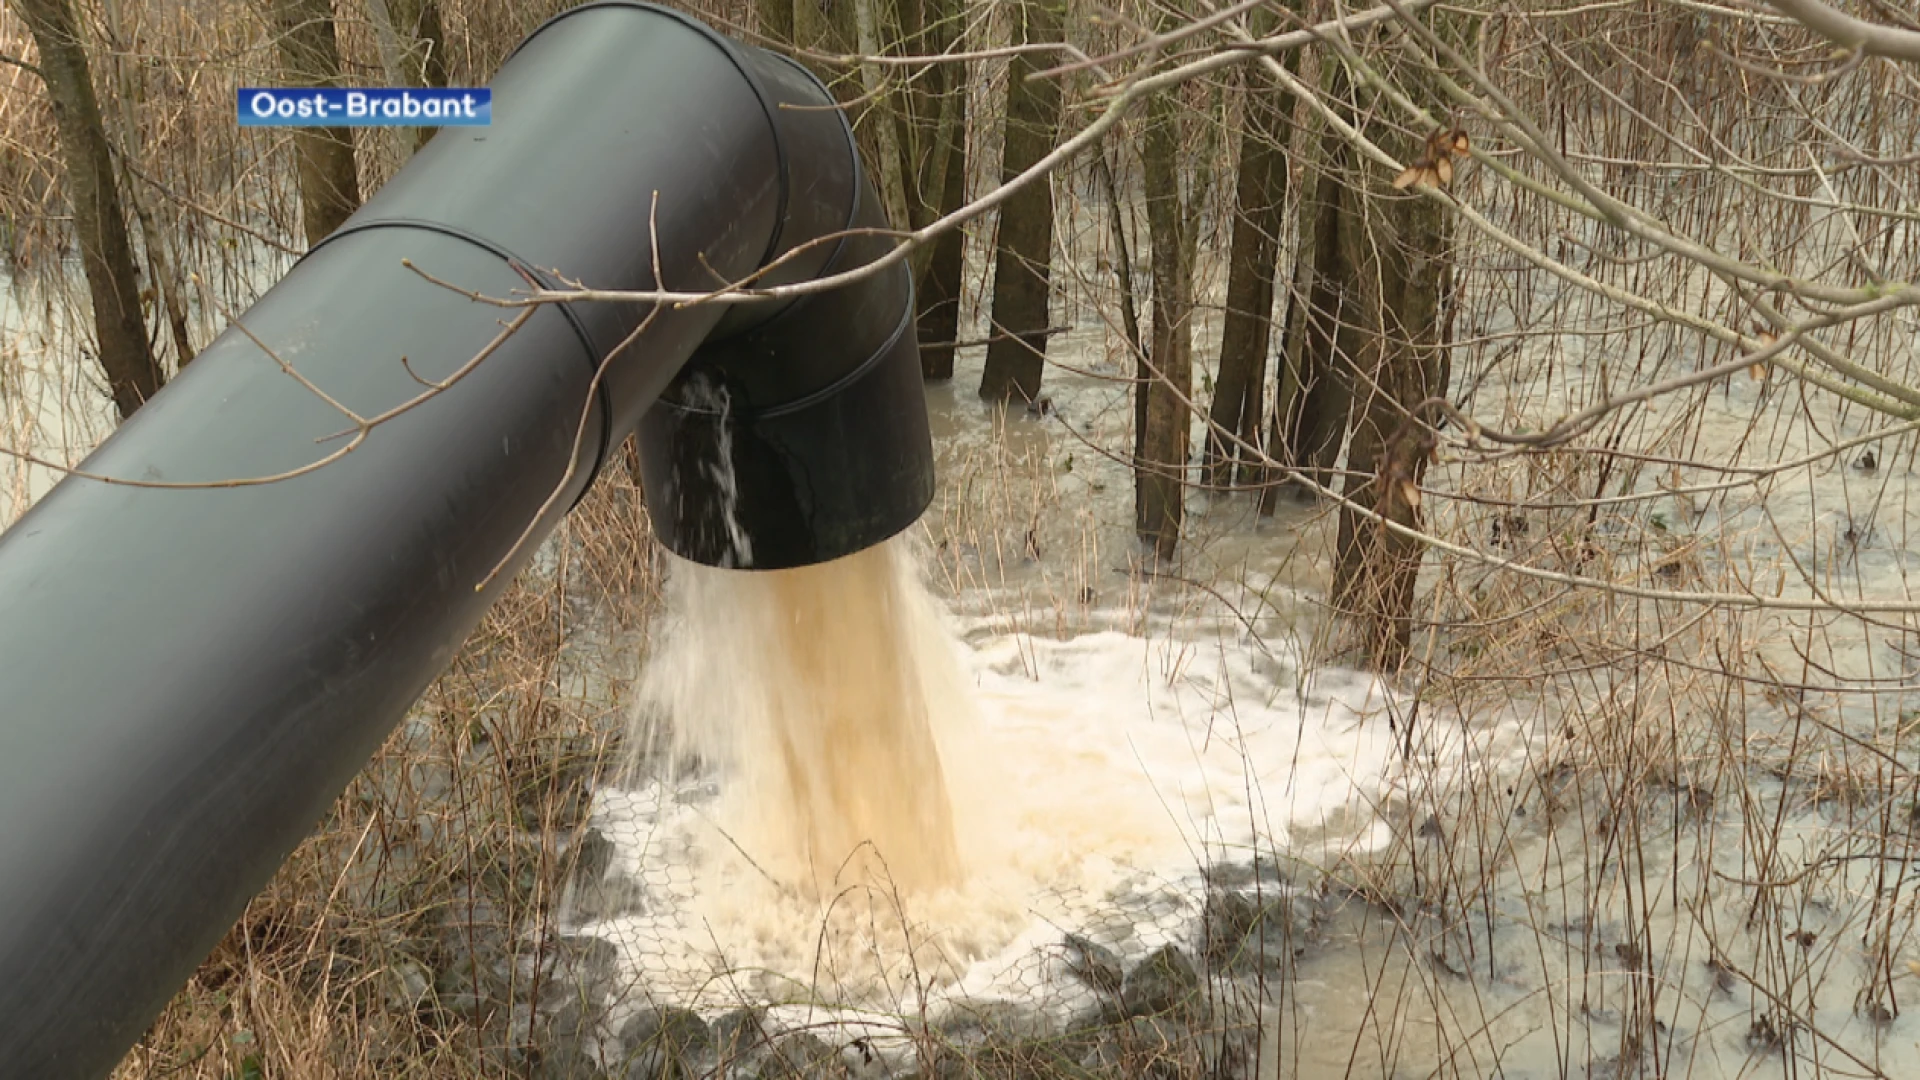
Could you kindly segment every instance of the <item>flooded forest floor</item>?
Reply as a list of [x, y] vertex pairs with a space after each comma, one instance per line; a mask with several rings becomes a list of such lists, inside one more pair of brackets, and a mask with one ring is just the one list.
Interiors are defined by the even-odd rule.
[[[982, 349], [965, 349], [954, 381], [928, 387], [941, 473], [934, 509], [909, 538], [969, 684], [978, 752], [995, 770], [955, 796], [1008, 840], [1006, 867], [959, 903], [864, 891], [833, 911], [750, 897], [694, 828], [724, 778], [668, 779], [633, 737], [635, 682], [672, 624], [669, 559], [653, 544], [633, 472], [613, 467], [171, 1008], [119, 1075], [346, 1076], [651, 1076], [735, 1069], [727, 1075], [1559, 1077], [1899, 1076], [1920, 1058], [1913, 865], [1920, 833], [1918, 643], [1909, 617], [1849, 613], [1841, 597], [1911, 598], [1914, 437], [1869, 414], [1780, 381], [1736, 376], [1623, 411], [1582, 447], [1500, 457], [1445, 453], [1427, 480], [1428, 529], [1453, 548], [1428, 553], [1419, 594], [1419, 678], [1385, 680], [1325, 663], [1332, 509], [1289, 497], [1262, 519], [1250, 494], [1197, 494], [1178, 565], [1147, 570], [1132, 537], [1132, 478], [1122, 460], [1132, 415], [1099, 208], [1066, 208], [1046, 410], [1004, 412], [975, 399]], [[1537, 428], [1604, 395], [1606, 379], [1647, 381], [1717, 361], [1700, 340], [1621, 317], [1493, 249], [1468, 246], [1450, 396], [1488, 423]], [[107, 430], [51, 287], [13, 282], [0, 350], [4, 437], [73, 458]], [[1199, 358], [1217, 348], [1222, 267], [1203, 259]], [[48, 471], [5, 466], [6, 521], [46, 488]], [[985, 336], [983, 236], [973, 237], [967, 337]], [[1710, 282], [1685, 278], [1635, 285], [1702, 308], [1718, 302]], [[1765, 595], [1772, 607], [1698, 602], [1686, 594]]]

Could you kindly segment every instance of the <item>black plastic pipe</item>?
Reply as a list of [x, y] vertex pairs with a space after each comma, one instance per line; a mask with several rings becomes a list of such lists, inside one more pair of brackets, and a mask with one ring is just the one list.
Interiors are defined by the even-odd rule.
[[932, 497], [932, 461], [904, 263], [834, 290], [783, 302], [661, 308], [631, 347], [616, 351], [651, 308], [612, 303], [545, 306], [467, 375], [369, 433], [351, 453], [319, 468], [268, 483], [231, 484], [301, 470], [350, 440], [351, 413], [373, 418], [453, 376], [516, 314], [435, 285], [401, 264], [494, 297], [558, 275], [602, 289], [705, 291], [800, 250], [765, 280], [795, 282], [860, 265], [880, 248], [875, 239], [808, 242], [882, 220], [844, 120], [821, 85], [788, 61], [726, 40], [690, 18], [639, 3], [597, 3], [556, 17], [531, 36], [496, 75], [492, 127], [446, 130], [84, 462], [83, 470], [135, 484], [68, 477], [0, 537], [0, 1077], [98, 1077], [113, 1067], [444, 666], [536, 544], [514, 543], [564, 482], [532, 540], [543, 537], [629, 431], [641, 435], [647, 495], [658, 532], [676, 553], [712, 564], [767, 569], [829, 560], [881, 541], [911, 524]]

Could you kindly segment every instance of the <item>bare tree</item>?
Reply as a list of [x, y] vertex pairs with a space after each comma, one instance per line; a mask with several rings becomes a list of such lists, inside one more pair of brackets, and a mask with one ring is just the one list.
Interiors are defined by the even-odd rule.
[[397, 31], [401, 36], [409, 73], [420, 85], [446, 88], [449, 80], [447, 46], [438, 0], [386, 0]]
[[[826, 82], [850, 113], [866, 161], [871, 166], [890, 220], [896, 227], [919, 229], [958, 209], [966, 200], [967, 66], [958, 63], [922, 62], [909, 69], [880, 62], [902, 56], [937, 57], [957, 46], [962, 32], [962, 11], [950, 0], [867, 0], [825, 8], [806, 0], [756, 0], [754, 11], [759, 34], [767, 45], [793, 50]], [[958, 330], [965, 234], [955, 228], [913, 253], [923, 371], [928, 379], [950, 379]]]
[[[1296, 277], [1305, 283], [1298, 293], [1305, 301], [1295, 325], [1299, 342], [1289, 342], [1291, 388], [1284, 411], [1277, 414], [1280, 438], [1275, 441], [1287, 463], [1323, 480], [1331, 476], [1343, 444], [1353, 395], [1349, 359], [1358, 348], [1357, 325], [1347, 314], [1348, 302], [1357, 285], [1343, 234], [1357, 229], [1343, 179], [1351, 170], [1351, 155], [1339, 133], [1327, 128], [1322, 139], [1311, 199], [1303, 199], [1299, 214], [1303, 236], [1301, 267]], [[1344, 83], [1337, 69], [1329, 72], [1333, 101], [1339, 101]]]
[[75, 232], [90, 293], [100, 361], [121, 418], [130, 416], [163, 385], [164, 375], [151, 350], [142, 315], [138, 279], [109, 144], [92, 81], [91, 70], [71, 5], [65, 0], [20, 0], [16, 5], [39, 49], [38, 70], [46, 86], [58, 126]]
[[[418, 86], [445, 88], [448, 83], [446, 47], [438, 0], [367, 0], [383, 54], [383, 61], [392, 80]], [[436, 133], [436, 128], [424, 126], [413, 129], [410, 137], [415, 147], [424, 146]]]
[[[352, 130], [347, 128], [300, 128], [292, 134], [297, 159], [303, 226], [310, 247], [337, 229], [359, 207], [361, 200]], [[269, 19], [277, 34], [284, 77], [291, 87], [332, 87], [340, 85], [341, 69], [331, 0], [265, 0]]]
[[901, 91], [891, 85], [879, 62], [887, 43], [899, 41], [891, 6], [882, 11], [878, 0], [851, 0], [860, 84], [863, 98], [870, 100], [873, 106], [865, 111], [865, 127], [869, 133], [872, 151], [868, 157], [889, 222], [897, 229], [911, 228], [908, 186], [915, 169], [913, 163], [905, 158], [907, 144], [903, 138], [902, 125], [911, 122], [907, 101], [901, 100]]
[[[955, 345], [959, 336], [966, 233], [956, 227], [942, 234], [933, 244], [924, 270], [918, 275], [919, 334], [922, 345], [922, 373], [931, 380], [952, 379]], [[965, 203], [968, 160], [966, 150], [968, 116], [966, 88], [963, 84], [948, 91], [945, 101], [951, 112], [952, 122], [942, 121], [946, 129], [940, 136], [945, 144], [943, 174], [935, 218], [954, 213]]]
[[1209, 485], [1220, 489], [1234, 483], [1234, 464], [1242, 458], [1240, 447], [1248, 448], [1247, 463], [1253, 465], [1252, 449], [1259, 445], [1267, 366], [1272, 337], [1272, 317], [1280, 233], [1284, 224], [1289, 174], [1286, 150], [1292, 125], [1277, 89], [1257, 66], [1242, 70], [1244, 128], [1239, 149], [1226, 297], [1226, 311], [1210, 415], [1204, 474]]
[[1414, 531], [1420, 527], [1420, 489], [1436, 439], [1412, 409], [1447, 386], [1446, 349], [1441, 337], [1441, 300], [1447, 280], [1451, 225], [1440, 205], [1419, 197], [1390, 198], [1378, 178], [1364, 187], [1357, 182], [1341, 191], [1350, 208], [1343, 220], [1356, 226], [1341, 235], [1345, 261], [1356, 270], [1353, 315], [1361, 321], [1348, 452], [1331, 600], [1336, 611], [1356, 616], [1362, 628], [1362, 653], [1375, 668], [1397, 670], [1409, 645], [1414, 591], [1424, 546], [1407, 532], [1387, 531], [1379, 522], [1390, 521]]
[[1172, 559], [1181, 536], [1190, 437], [1193, 419], [1190, 403], [1192, 382], [1191, 318], [1192, 312], [1191, 211], [1180, 190], [1178, 114], [1172, 94], [1160, 94], [1148, 102], [1142, 154], [1152, 253], [1152, 343], [1148, 351], [1153, 377], [1142, 389], [1146, 402], [1136, 470], [1136, 532], [1161, 560]]
[[175, 270], [173, 216], [167, 206], [151, 206], [141, 195], [127, 162], [140, 160], [142, 148], [141, 107], [146, 98], [145, 75], [131, 59], [136, 50], [124, 12], [124, 0], [105, 0], [103, 7], [111, 48], [110, 56], [117, 92], [114, 96], [119, 115], [123, 151], [121, 157], [122, 172], [127, 178], [126, 200], [139, 224], [152, 287], [173, 341], [177, 368], [183, 368], [195, 355], [187, 323], [186, 306]]
[[[1039, 397], [1047, 345], [1054, 218], [1052, 186], [1044, 180], [1022, 188], [1002, 204], [995, 255], [992, 334], [979, 393], [985, 399], [1034, 401]], [[1053, 149], [1061, 111], [1061, 88], [1058, 80], [1030, 78], [1044, 67], [1032, 52], [1021, 52], [1009, 61], [1006, 121], [1001, 174], [1004, 182], [1019, 176], [1044, 158]], [[1019, 0], [1015, 9], [1015, 42], [1030, 45], [1061, 41], [1064, 0]]]
[[[902, 148], [904, 173], [913, 179], [906, 203], [912, 228], [920, 229], [957, 210], [967, 202], [969, 65], [963, 62], [933, 63], [919, 72], [899, 100], [906, 120]], [[956, 227], [916, 253], [915, 268], [923, 372], [928, 379], [952, 378], [954, 345], [958, 338], [966, 234]], [[963, 7], [952, 0], [900, 0], [904, 48], [933, 57], [953, 51], [961, 42]]]

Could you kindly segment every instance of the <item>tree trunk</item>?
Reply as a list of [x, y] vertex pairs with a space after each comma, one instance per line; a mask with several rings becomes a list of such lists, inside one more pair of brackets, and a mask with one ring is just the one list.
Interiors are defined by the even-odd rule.
[[[126, 201], [139, 225], [148, 266], [148, 276], [175, 347], [176, 370], [184, 368], [194, 357], [185, 309], [171, 253], [171, 216], [163, 208], [154, 211], [141, 199], [137, 181], [130, 169], [121, 169], [126, 182]], [[103, 7], [108, 34], [112, 41], [114, 77], [123, 145], [123, 161], [140, 161], [143, 142], [137, 106], [145, 100], [145, 87], [139, 68], [130, 58], [138, 55], [123, 17], [121, 0], [106, 0]]]
[[399, 33], [412, 39], [408, 51], [408, 61], [421, 85], [440, 88], [448, 87], [449, 69], [446, 41], [438, 0], [388, 0]]
[[[908, 178], [910, 218], [917, 229], [963, 204], [965, 199], [954, 197], [952, 178], [959, 177], [961, 187], [965, 182], [966, 131], [970, 90], [968, 63], [931, 63], [905, 80], [896, 98], [907, 128], [902, 143], [903, 173]], [[903, 49], [915, 54], [936, 55], [945, 53], [962, 43], [964, 11], [957, 0], [900, 0], [896, 8], [900, 17]], [[915, 273], [923, 273], [932, 253], [923, 250]]]
[[1287, 461], [1320, 484], [1330, 485], [1352, 407], [1351, 350], [1357, 342], [1356, 328], [1349, 314], [1348, 294], [1354, 287], [1354, 269], [1346, 260], [1345, 232], [1349, 231], [1342, 176], [1349, 160], [1343, 139], [1331, 130], [1324, 137], [1318, 177], [1313, 197], [1301, 206], [1302, 229], [1312, 221], [1311, 272], [1301, 324], [1302, 339], [1285, 439]]
[[[304, 230], [310, 248], [338, 228], [360, 205], [352, 128], [296, 128], [292, 134], [297, 158]], [[331, 0], [266, 0], [272, 24], [277, 34], [286, 84], [295, 87], [332, 87], [340, 85], [340, 67]]]
[[[890, 11], [881, 11], [878, 0], [794, 0], [790, 3], [792, 43], [800, 60], [827, 86], [848, 115], [862, 159], [873, 178], [891, 226], [903, 228], [907, 225], [901, 161], [904, 151], [900, 128], [907, 92], [899, 87], [899, 78], [888, 91], [880, 64], [869, 62], [850, 65], [832, 62], [826, 58], [884, 52]], [[771, 25], [781, 26], [781, 16], [766, 9], [778, 0], [756, 0], [756, 8]]]
[[[448, 68], [444, 33], [437, 0], [370, 0], [369, 5], [378, 21], [384, 17], [386, 25], [378, 28], [391, 34], [397, 55], [394, 65], [400, 78], [410, 85], [445, 88], [448, 84]], [[411, 136], [415, 148], [424, 146], [438, 131], [433, 126], [412, 129]]]
[[[1389, 521], [1415, 529], [1420, 525], [1419, 489], [1435, 439], [1426, 417], [1409, 417], [1408, 410], [1429, 396], [1444, 391], [1443, 297], [1450, 275], [1451, 221], [1437, 202], [1413, 192], [1395, 193], [1376, 169], [1352, 178], [1341, 194], [1350, 227], [1341, 236], [1345, 259], [1356, 270], [1352, 314], [1367, 332], [1354, 360], [1366, 379], [1357, 381], [1332, 595], [1334, 609], [1350, 615], [1359, 640], [1350, 642], [1375, 669], [1395, 670], [1403, 663], [1411, 640], [1411, 614], [1423, 546], [1419, 540], [1396, 533], [1352, 508], [1355, 503]], [[1374, 136], [1403, 161], [1418, 153], [1417, 136], [1392, 138], [1383, 130]]]
[[[1183, 189], [1183, 229], [1184, 257], [1190, 279], [1197, 272], [1200, 231], [1206, 220], [1206, 211], [1213, 205], [1212, 190], [1215, 179], [1213, 167], [1218, 151], [1219, 136], [1225, 125], [1222, 120], [1224, 95], [1218, 82], [1206, 84], [1207, 106], [1192, 113], [1198, 137], [1197, 146], [1184, 134], [1190, 130], [1183, 124], [1176, 123], [1176, 134], [1182, 141], [1176, 160], [1185, 167], [1186, 183]], [[1163, 33], [1173, 29], [1173, 24], [1167, 21], [1161, 28]], [[1193, 89], [1190, 83], [1184, 90]]]
[[[1129, 346], [1137, 358], [1145, 354], [1145, 344], [1142, 339], [1137, 312], [1136, 293], [1132, 275], [1133, 257], [1125, 226], [1126, 211], [1103, 143], [1097, 150], [1094, 162], [1107, 204], [1109, 227], [1114, 248], [1113, 265], [1120, 287], [1120, 299], [1123, 331]], [[1144, 398], [1136, 395], [1140, 403], [1135, 428], [1136, 432], [1144, 430]]]
[[[1106, 197], [1110, 232], [1115, 251], [1113, 265], [1120, 288], [1120, 300], [1123, 330], [1133, 359], [1133, 432], [1131, 464], [1137, 469], [1144, 456], [1147, 421], [1147, 395], [1152, 379], [1152, 369], [1146, 343], [1142, 338], [1137, 309], [1137, 291], [1133, 275], [1134, 245], [1129, 243], [1126, 225], [1129, 216], [1103, 142], [1098, 149], [1095, 166]], [[1136, 478], [1136, 501], [1138, 497], [1138, 482]]]
[[1145, 426], [1136, 471], [1136, 528], [1142, 543], [1150, 543], [1158, 559], [1170, 561], [1178, 546], [1183, 515], [1183, 499], [1191, 429], [1191, 269], [1186, 231], [1193, 227], [1179, 191], [1179, 141], [1174, 99], [1164, 92], [1149, 99], [1143, 151], [1147, 211], [1152, 244], [1153, 289], [1151, 362], [1153, 379], [1146, 386]]
[[[912, 228], [919, 229], [957, 210], [966, 203], [969, 66], [963, 63], [940, 63], [914, 73], [913, 81], [896, 96], [905, 120], [902, 167], [910, 185], [908, 207]], [[919, 307], [919, 333], [924, 377], [935, 380], [951, 379], [959, 330], [966, 234], [958, 227], [938, 237], [933, 244], [916, 251], [913, 262]], [[904, 50], [928, 56], [944, 53], [960, 41], [962, 10], [955, 0], [899, 0]]]
[[[1300, 382], [1300, 367], [1304, 344], [1306, 296], [1313, 280], [1308, 242], [1297, 245], [1292, 280], [1286, 295], [1281, 347], [1279, 351], [1273, 403], [1266, 445], [1270, 458], [1286, 459], [1289, 454], [1290, 438], [1295, 426], [1293, 420], [1303, 398]], [[1260, 517], [1270, 517], [1275, 513], [1281, 489], [1281, 472], [1277, 466], [1266, 466], [1243, 474], [1242, 482], [1261, 484], [1258, 510]], [[1300, 219], [1310, 220], [1310, 212], [1303, 202]]]
[[903, 95], [897, 91], [889, 92], [889, 82], [877, 59], [885, 49], [878, 0], [850, 0], [854, 14], [856, 44], [863, 59], [859, 66], [864, 96], [872, 103], [866, 114], [876, 151], [870, 159], [875, 167], [875, 179], [888, 220], [894, 229], [906, 230], [912, 228], [906, 177], [912, 174], [903, 151], [901, 121], [906, 120]]
[[88, 284], [101, 363], [120, 417], [130, 417], [162, 384], [165, 377], [150, 348], [141, 311], [138, 281], [111, 153], [74, 13], [67, 0], [17, 0], [15, 7], [24, 20], [39, 52], [39, 69], [47, 87], [59, 133], [76, 238]]
[[[943, 380], [953, 377], [955, 344], [959, 336], [966, 239], [964, 230], [956, 227], [935, 239], [929, 261], [919, 279], [919, 332], [923, 373], [926, 379]], [[944, 124], [947, 147], [942, 164], [944, 175], [939, 191], [938, 216], [944, 216], [957, 210], [966, 203], [967, 88], [964, 77], [947, 93], [955, 111], [952, 121]]]
[[795, 13], [794, 0], [754, 0], [753, 6], [757, 20], [759, 33], [765, 40], [762, 44], [773, 47], [791, 47], [795, 39]]
[[1272, 338], [1272, 311], [1279, 235], [1283, 224], [1288, 181], [1287, 146], [1289, 124], [1277, 101], [1278, 91], [1257, 67], [1247, 67], [1246, 128], [1240, 149], [1225, 314], [1215, 390], [1210, 412], [1205, 467], [1206, 483], [1218, 489], [1232, 485], [1235, 462], [1241, 458], [1253, 461], [1257, 455], [1240, 449], [1258, 445], [1267, 359]]
[[[1053, 196], [1050, 181], [1044, 177], [1011, 196], [1001, 207], [996, 249], [991, 338], [979, 394], [985, 399], [1035, 401], [1041, 385], [1049, 324], [1050, 266], [1053, 242]], [[1061, 86], [1055, 79], [1029, 80], [1027, 76], [1050, 65], [1047, 57], [1021, 53], [1010, 60], [1002, 177], [1005, 183], [1035, 164], [1052, 149], [1061, 112]], [[1060, 41], [1062, 31], [1061, 0], [1021, 0], [1016, 41], [1029, 44]]]
[[[964, 204], [966, 173], [966, 66], [934, 63], [910, 78], [872, 61], [861, 63], [854, 79], [814, 56], [802, 58], [850, 111], [864, 159], [871, 165], [890, 222], [897, 228], [921, 228]], [[869, 57], [898, 46], [912, 53], [938, 54], [958, 35], [961, 14], [950, 0], [859, 0], [827, 6], [815, 0], [754, 0], [761, 34], [773, 45], [797, 47], [813, 54], [835, 55], [853, 51]], [[911, 255], [919, 306], [918, 332], [925, 378], [950, 379], [959, 327], [965, 235], [957, 229]]]
[[[843, 55], [851, 51], [855, 33], [849, 4], [843, 3], [822, 4], [817, 0], [793, 0], [791, 7], [792, 40], [795, 47], [816, 54]], [[837, 99], [846, 104], [860, 95], [859, 87], [842, 77], [844, 73], [824, 63], [815, 56], [804, 56], [799, 58], [835, 92]], [[759, 0], [766, 4], [772, 0]]]

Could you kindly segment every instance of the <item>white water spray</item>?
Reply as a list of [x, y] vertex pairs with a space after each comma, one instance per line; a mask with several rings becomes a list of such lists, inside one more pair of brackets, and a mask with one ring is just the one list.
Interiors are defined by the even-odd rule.
[[803, 570], [745, 573], [676, 562], [669, 594], [670, 621], [641, 680], [637, 714], [654, 739], [652, 781], [597, 793], [596, 825], [616, 842], [615, 877], [640, 886], [638, 903], [580, 928], [617, 943], [644, 997], [718, 1010], [753, 1002], [826, 1001], [895, 1016], [998, 996], [1072, 1009], [1086, 992], [1056, 964], [1061, 933], [1072, 930], [1130, 957], [1186, 934], [1205, 895], [1198, 870], [1211, 861], [1246, 862], [1258, 836], [1304, 853], [1384, 842], [1376, 814], [1393, 748], [1386, 724], [1361, 717], [1384, 703], [1372, 679], [1330, 673], [1303, 696], [1282, 665], [1246, 647], [1205, 659], [1194, 643], [1099, 633], [1064, 642], [1004, 636], [967, 650], [917, 575], [911, 547], [901, 538], [849, 558]]
[[775, 884], [821, 895], [852, 882], [880, 882], [917, 892], [951, 886], [961, 879], [962, 859], [945, 764], [965, 735], [968, 696], [951, 645], [905, 550], [895, 541], [816, 567], [748, 573], [676, 563], [670, 603], [678, 619], [639, 688], [641, 710], [654, 726], [650, 743], [668, 748], [670, 762], [698, 761], [719, 769], [727, 792], [716, 811], [716, 824]]

